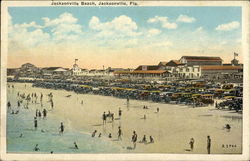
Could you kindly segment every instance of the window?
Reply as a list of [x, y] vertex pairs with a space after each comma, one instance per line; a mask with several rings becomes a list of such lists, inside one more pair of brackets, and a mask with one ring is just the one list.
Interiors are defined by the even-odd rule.
[[189, 68], [186, 68], [186, 72], [189, 72]]

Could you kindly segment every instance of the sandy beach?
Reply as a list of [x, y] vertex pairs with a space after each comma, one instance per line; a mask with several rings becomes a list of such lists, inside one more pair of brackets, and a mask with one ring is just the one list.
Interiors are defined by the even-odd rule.
[[[65, 134], [73, 129], [81, 133], [90, 135], [95, 130], [97, 130], [97, 134], [102, 133], [101, 139], [109, 141], [112, 145], [120, 147], [122, 149], [112, 153], [156, 153], [207, 154], [207, 136], [211, 136], [211, 154], [240, 154], [242, 149], [242, 115], [233, 111], [216, 110], [213, 106], [194, 108], [183, 105], [166, 104], [149, 102], [150, 101], [130, 100], [128, 103], [126, 99], [121, 99], [108, 96], [104, 96], [85, 94], [75, 94], [77, 93], [61, 90], [57, 90], [37, 88], [33, 88], [31, 84], [26, 84], [18, 83], [14, 83], [15, 89], [8, 89], [8, 99], [13, 96], [16, 97], [17, 92], [29, 94], [28, 93], [36, 92], [40, 97], [40, 93], [43, 93], [45, 102], [43, 106], [30, 104], [30, 109], [43, 108], [51, 109], [50, 105], [47, 101], [47, 95], [51, 92], [53, 93], [54, 109], [48, 113], [48, 117], [55, 119], [65, 124]], [[102, 115], [104, 111], [114, 113], [114, 122], [108, 119], [106, 124], [103, 126]], [[133, 146], [131, 139], [134, 130], [138, 136], [138, 141], [134, 150], [129, 149]], [[154, 143], [146, 144], [138, 142], [143, 138], [145, 134], [148, 142], [151, 135], [154, 139]], [[123, 133], [121, 142], [117, 140], [118, 126], [120, 125]], [[190, 152], [190, 147], [189, 142], [191, 137], [195, 139], [194, 150]], [[231, 128], [230, 133], [222, 128], [226, 124], [230, 124]], [[120, 107], [122, 111], [121, 119], [118, 118], [118, 111]], [[16, 105], [15, 99], [12, 98], [11, 103]], [[145, 104], [150, 109], [142, 109]], [[112, 133], [112, 138], [108, 138], [108, 133]], [[229, 147], [229, 145], [236, 145], [236, 147]], [[147, 119], [142, 119], [145, 114]], [[89, 142], [94, 138], [89, 137]], [[156, 112], [159, 107], [159, 113]]]

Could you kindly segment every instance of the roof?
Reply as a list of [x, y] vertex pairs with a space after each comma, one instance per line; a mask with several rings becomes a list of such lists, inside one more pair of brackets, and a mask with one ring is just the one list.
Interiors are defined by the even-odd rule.
[[182, 56], [181, 59], [184, 58], [188, 60], [189, 61], [221, 61], [223, 60], [219, 57], [215, 57], [209, 56], [210, 57], [206, 56]]
[[133, 71], [117, 71], [113, 73], [116, 74], [159, 74], [168, 73], [168, 71], [166, 70], [153, 70], [145, 71], [139, 70], [135, 70]]
[[169, 62], [161, 62], [157, 65], [159, 66], [160, 65], [167, 66], [165, 65]]
[[22, 66], [34, 66], [34, 67], [36, 66], [30, 63], [26, 63], [21, 65]]
[[141, 65], [134, 70], [142, 70], [143, 67], [147, 67], [146, 71], [147, 70], [155, 70], [159, 69], [159, 66], [157, 65]]
[[169, 60], [171, 61], [167, 62], [167, 65], [170, 65], [170, 63], [173, 63], [177, 65], [182, 65], [182, 63], [178, 60]]
[[119, 68], [111, 68], [111, 67], [107, 69], [109, 72], [120, 71], [125, 71], [127, 69]]
[[53, 71], [61, 72], [68, 71], [67, 69], [62, 68], [58, 68]]
[[155, 70], [143, 71], [139, 70], [135, 70], [131, 73], [136, 74], [162, 74], [168, 72], [167, 70]]
[[242, 67], [238, 66], [201, 66], [201, 70], [235, 70], [242, 69]]
[[131, 74], [133, 72], [131, 71], [115, 71], [114, 74]]
[[46, 70], [56, 70], [60, 68], [63, 68], [61, 67], [46, 67], [41, 69]]

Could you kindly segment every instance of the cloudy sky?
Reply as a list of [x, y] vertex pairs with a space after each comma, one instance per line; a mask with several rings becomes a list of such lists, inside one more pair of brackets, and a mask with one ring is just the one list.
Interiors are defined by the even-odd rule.
[[53, 66], [72, 67], [75, 58], [79, 59], [78, 64], [83, 68], [102, 68], [103, 64], [106, 67], [125, 67], [134, 68], [140, 65], [146, 65], [157, 64], [161, 61], [168, 61], [172, 59], [178, 59], [184, 55], [220, 56], [226, 64], [232, 59], [234, 52], [240, 53], [239, 58], [242, 62], [241, 43], [241, 7], [70, 7], [11, 7], [7, 9], [9, 14], [8, 30], [9, 34], [8, 57], [8, 67], [20, 67], [21, 64], [29, 62], [41, 67]]

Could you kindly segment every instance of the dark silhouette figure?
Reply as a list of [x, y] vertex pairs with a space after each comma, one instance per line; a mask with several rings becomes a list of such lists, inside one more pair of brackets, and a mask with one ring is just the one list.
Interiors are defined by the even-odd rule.
[[207, 136], [207, 150], [208, 154], [210, 154], [211, 146], [211, 140], [210, 136]]

